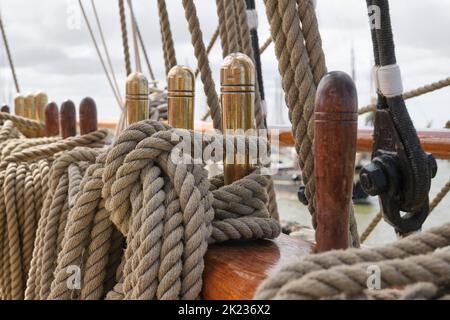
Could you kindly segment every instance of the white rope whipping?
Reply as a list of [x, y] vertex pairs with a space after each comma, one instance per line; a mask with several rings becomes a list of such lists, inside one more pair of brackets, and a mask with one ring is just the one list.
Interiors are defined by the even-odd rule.
[[257, 30], [258, 28], [258, 15], [256, 10], [254, 9], [250, 10], [246, 10], [247, 16], [248, 25], [251, 31], [252, 30]]
[[375, 85], [378, 92], [382, 95], [387, 98], [391, 98], [403, 95], [403, 87], [401, 74], [400, 67], [396, 64], [385, 66], [374, 66], [374, 75]]

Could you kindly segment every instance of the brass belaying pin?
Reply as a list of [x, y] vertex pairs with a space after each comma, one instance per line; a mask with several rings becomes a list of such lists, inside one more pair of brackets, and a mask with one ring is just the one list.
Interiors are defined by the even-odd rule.
[[127, 122], [128, 126], [132, 124], [149, 118], [149, 90], [148, 81], [145, 76], [141, 73], [133, 73], [128, 76], [126, 84], [126, 100]]
[[24, 107], [25, 103], [24, 100], [24, 96], [20, 94], [17, 94], [15, 97], [14, 101], [15, 111], [15, 115], [24, 117]]
[[[237, 133], [243, 134], [246, 130], [255, 129], [254, 102], [255, 94], [255, 68], [251, 59], [243, 53], [233, 53], [226, 57], [222, 65], [221, 72], [221, 95], [222, 117], [222, 126], [224, 135], [234, 135]], [[224, 180], [225, 184], [230, 184], [242, 178], [251, 173], [252, 169], [248, 152], [241, 153], [230, 150], [224, 150]]]
[[36, 112], [35, 107], [34, 94], [32, 93], [28, 93], [25, 95], [24, 104], [24, 116], [27, 118], [32, 119], [36, 119]]
[[194, 130], [194, 116], [195, 94], [195, 76], [193, 71], [189, 67], [183, 66], [175, 66], [170, 71], [167, 78], [168, 88], [168, 119], [169, 125], [175, 128], [188, 129]]
[[43, 123], [45, 122], [45, 106], [46, 106], [48, 102], [48, 98], [47, 94], [41, 91], [39, 91], [35, 93], [34, 98], [35, 111], [37, 120]]

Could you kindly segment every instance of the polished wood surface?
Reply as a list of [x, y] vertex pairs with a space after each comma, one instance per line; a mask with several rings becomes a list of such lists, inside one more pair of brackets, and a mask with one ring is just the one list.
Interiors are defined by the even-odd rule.
[[316, 237], [316, 249], [318, 253], [335, 249], [346, 249], [349, 245], [349, 215], [353, 184], [356, 149], [357, 127], [358, 116], [357, 112], [358, 108], [356, 88], [352, 79], [346, 74], [342, 72], [331, 72], [323, 77], [317, 89], [314, 117], [315, 124], [314, 129], [315, 136], [314, 149], [314, 170], [316, 182], [316, 216], [317, 220]]
[[77, 131], [76, 130], [76, 110], [75, 105], [71, 100], [67, 100], [61, 105], [60, 116], [60, 121], [61, 135], [64, 139], [70, 137], [76, 136]]
[[60, 132], [59, 113], [58, 106], [55, 102], [51, 102], [46, 105], [44, 109], [45, 115], [45, 128], [46, 136], [49, 137], [58, 136]]
[[209, 245], [205, 258], [204, 285], [203, 284], [202, 298], [208, 300], [247, 300], [252, 299], [257, 288], [266, 278], [273, 274], [283, 265], [297, 260], [304, 256], [311, 254], [313, 247], [312, 243], [299, 237], [291, 237], [284, 235], [280, 235], [276, 240], [265, 240], [242, 242], [228, 242], [223, 244]]
[[95, 101], [91, 97], [86, 97], [81, 101], [79, 109], [79, 115], [80, 135], [84, 135], [97, 130], [97, 109]]

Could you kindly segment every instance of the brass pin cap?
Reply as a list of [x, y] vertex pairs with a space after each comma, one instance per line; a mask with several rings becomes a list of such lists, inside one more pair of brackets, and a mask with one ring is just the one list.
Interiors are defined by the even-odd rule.
[[39, 91], [35, 93], [34, 97], [34, 101], [36, 112], [37, 120], [42, 121], [40, 122], [45, 122], [45, 106], [47, 105], [48, 101], [48, 95], [41, 91]]
[[24, 105], [25, 117], [26, 117], [30, 119], [36, 119], [35, 104], [34, 98], [34, 94], [32, 93], [27, 93], [24, 100], [25, 106]]
[[126, 84], [126, 97], [127, 119], [127, 124], [129, 125], [149, 118], [149, 88], [148, 81], [145, 76], [141, 73], [133, 73], [128, 76]]
[[24, 96], [20, 94], [17, 94], [15, 97], [14, 102], [15, 110], [15, 114], [19, 116], [24, 116], [24, 107], [25, 103]]
[[126, 85], [126, 90], [127, 98], [129, 97], [133, 99], [139, 98], [139, 96], [144, 96], [147, 100], [148, 98], [149, 90], [148, 81], [145, 76], [141, 73], [136, 72], [138, 73], [134, 73], [130, 74], [127, 78]]
[[253, 63], [251, 59], [246, 55], [242, 53], [233, 53], [226, 57], [222, 65], [221, 70], [221, 84], [222, 92], [255, 92], [255, 68]]
[[194, 96], [195, 88], [195, 76], [193, 71], [189, 67], [183, 66], [174, 66], [169, 72], [167, 81], [168, 83], [168, 92], [169, 96]]

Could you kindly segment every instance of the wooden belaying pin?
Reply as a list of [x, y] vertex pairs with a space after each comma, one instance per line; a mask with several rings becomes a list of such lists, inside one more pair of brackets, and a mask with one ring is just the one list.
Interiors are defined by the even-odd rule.
[[97, 122], [97, 109], [95, 101], [91, 97], [86, 97], [81, 101], [79, 111], [80, 135], [84, 135], [97, 130], [98, 123]]
[[47, 94], [41, 91], [38, 91], [34, 96], [34, 101], [36, 117], [37, 120], [43, 123], [45, 122], [45, 106], [46, 106], [48, 102], [48, 98]]
[[[233, 53], [225, 58], [221, 68], [221, 95], [222, 117], [222, 126], [224, 136], [233, 135], [240, 131], [243, 132], [250, 129], [255, 129], [254, 103], [255, 93], [255, 68], [251, 59], [243, 53]], [[230, 184], [244, 177], [253, 171], [248, 152], [241, 154], [224, 150], [224, 178], [225, 184]]]
[[63, 139], [70, 137], [76, 136], [77, 131], [76, 130], [76, 108], [74, 103], [70, 100], [66, 100], [66, 101], [62, 103], [60, 113], [60, 121], [61, 135]]
[[316, 215], [317, 219], [316, 240], [316, 252], [322, 252], [337, 249], [345, 249], [349, 247], [349, 216], [351, 207], [356, 148], [358, 120], [358, 105], [357, 92], [353, 81], [350, 76], [342, 72], [331, 72], [324, 76], [317, 89], [315, 108], [315, 128], [314, 157], [316, 185]]
[[36, 120], [36, 112], [35, 105], [34, 94], [33, 93], [29, 93], [25, 95], [24, 102], [24, 115], [26, 118]]
[[141, 73], [133, 73], [128, 76], [126, 84], [126, 100], [127, 120], [127, 124], [130, 125], [137, 122], [145, 120], [149, 118], [149, 90], [148, 81], [145, 76]]
[[0, 112], [8, 113], [8, 114], [10, 113], [10, 109], [8, 105], [7, 106], [6, 104], [2, 106], [0, 110]]
[[59, 126], [59, 112], [57, 104], [55, 102], [51, 102], [46, 105], [44, 109], [45, 115], [45, 128], [46, 136], [49, 137], [58, 136], [60, 131]]
[[16, 116], [24, 116], [24, 104], [25, 104], [24, 100], [24, 96], [20, 94], [17, 94], [15, 97], [14, 101], [15, 113]]
[[190, 129], [194, 129], [194, 112], [195, 90], [195, 76], [193, 72], [189, 67], [183, 66], [175, 66], [170, 71], [167, 78], [168, 88], [168, 124], [175, 128]]

